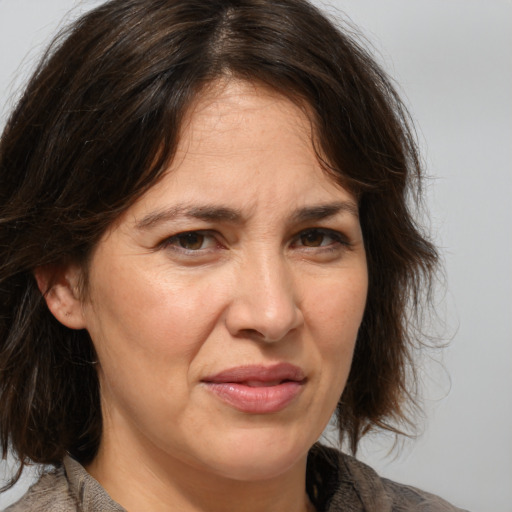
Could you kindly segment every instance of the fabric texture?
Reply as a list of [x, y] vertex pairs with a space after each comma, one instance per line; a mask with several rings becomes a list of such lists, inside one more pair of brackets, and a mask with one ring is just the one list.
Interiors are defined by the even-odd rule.
[[[347, 455], [320, 445], [315, 445], [309, 453], [307, 469], [306, 487], [311, 500], [318, 512], [463, 512], [438, 497], [409, 486], [402, 485], [380, 477], [368, 466]], [[77, 462], [70, 457], [66, 457], [62, 466], [43, 475], [18, 502], [7, 508], [4, 512], [25, 512], [29, 511], [48, 512], [127, 512], [124, 508], [112, 500], [108, 494], [94, 478]]]

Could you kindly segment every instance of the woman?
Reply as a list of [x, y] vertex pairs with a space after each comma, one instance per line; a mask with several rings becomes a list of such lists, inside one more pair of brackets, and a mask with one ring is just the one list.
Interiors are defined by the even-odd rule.
[[375, 427], [398, 431], [413, 398], [408, 377], [414, 340], [410, 319], [433, 275], [437, 251], [415, 226], [406, 200], [419, 186], [420, 165], [404, 107], [384, 74], [364, 51], [308, 3], [295, 0], [111, 0], [83, 17], [52, 44], [7, 124], [0, 145], [1, 286], [0, 427], [4, 455], [10, 447], [21, 461], [54, 465], [12, 510], [141, 510], [220, 511], [457, 510], [433, 495], [381, 479], [357, 460], [315, 444], [335, 410], [341, 439], [348, 441], [354, 453], [361, 437]]

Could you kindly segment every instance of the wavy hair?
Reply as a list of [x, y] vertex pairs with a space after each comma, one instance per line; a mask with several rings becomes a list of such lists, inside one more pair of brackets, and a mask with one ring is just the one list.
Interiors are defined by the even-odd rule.
[[25, 463], [59, 464], [67, 452], [86, 465], [95, 457], [103, 429], [94, 348], [87, 331], [73, 331], [60, 324], [49, 311], [32, 274], [38, 266], [74, 261], [87, 270], [89, 255], [104, 232], [124, 210], [159, 180], [174, 155], [183, 118], [190, 104], [204, 88], [217, 79], [233, 77], [262, 84], [305, 106], [312, 123], [315, 143], [327, 174], [357, 195], [370, 275], [368, 298], [348, 381], [337, 408], [339, 432], [355, 451], [360, 437], [376, 426], [398, 432], [414, 395], [411, 353], [419, 338], [410, 321], [422, 307], [423, 290], [429, 290], [437, 260], [436, 250], [414, 221], [412, 205], [420, 198], [421, 166], [409, 115], [389, 79], [359, 42], [305, 0], [111, 0], [84, 15], [58, 36], [46, 52], [11, 115], [0, 140], [0, 441], [4, 456], [11, 448], [20, 462], [17, 480]]

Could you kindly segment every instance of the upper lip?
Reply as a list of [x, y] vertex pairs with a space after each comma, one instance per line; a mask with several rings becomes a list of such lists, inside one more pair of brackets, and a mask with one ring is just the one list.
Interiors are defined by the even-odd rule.
[[252, 382], [269, 383], [279, 383], [285, 381], [292, 381], [301, 382], [305, 380], [305, 375], [302, 369], [290, 363], [280, 363], [272, 365], [253, 365], [233, 367], [222, 371], [216, 374], [210, 375], [202, 379], [203, 382], [214, 383], [243, 383]]

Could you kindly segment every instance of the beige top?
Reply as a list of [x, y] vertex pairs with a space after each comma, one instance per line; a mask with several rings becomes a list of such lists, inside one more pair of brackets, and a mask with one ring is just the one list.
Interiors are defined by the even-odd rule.
[[[379, 477], [371, 468], [351, 457], [331, 449], [316, 445], [309, 451], [306, 487], [311, 500], [318, 512], [463, 512], [440, 498], [411, 487], [402, 485]], [[10, 506], [5, 512], [25, 512], [29, 511], [48, 512], [127, 512], [124, 508], [112, 500], [108, 494], [94, 478], [77, 462], [70, 457], [66, 457], [62, 466], [43, 475], [16, 504]]]

